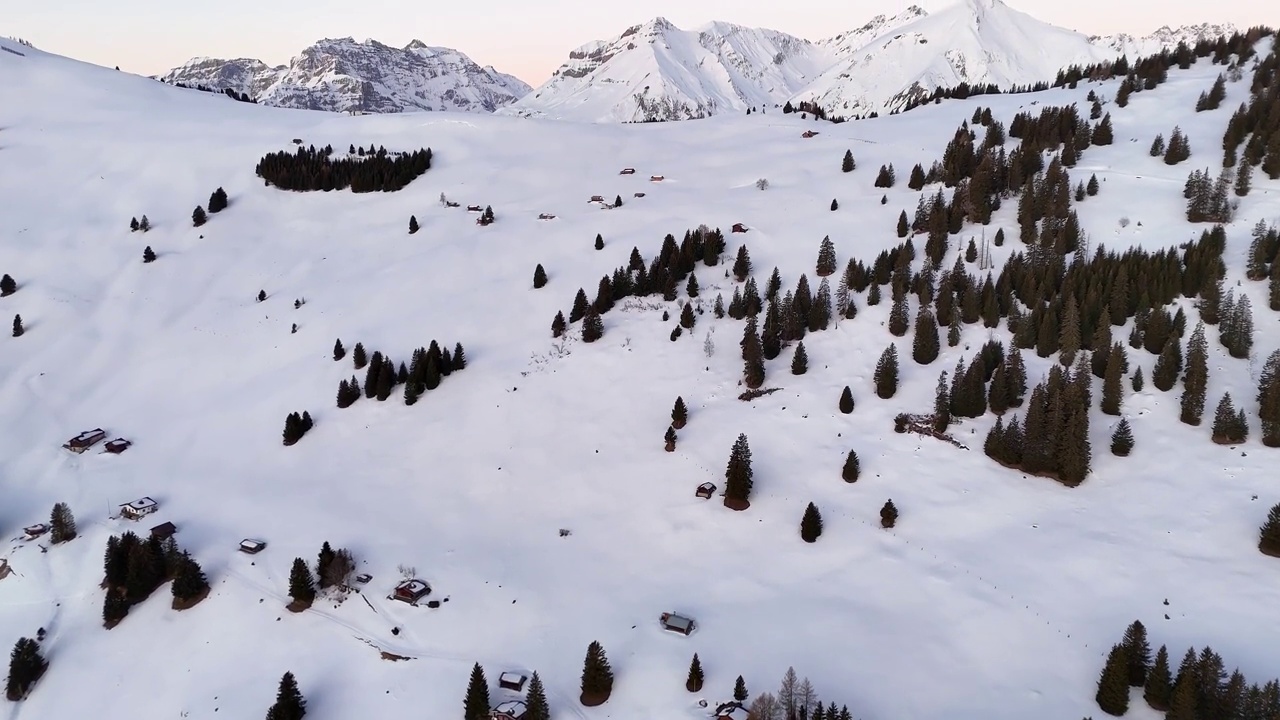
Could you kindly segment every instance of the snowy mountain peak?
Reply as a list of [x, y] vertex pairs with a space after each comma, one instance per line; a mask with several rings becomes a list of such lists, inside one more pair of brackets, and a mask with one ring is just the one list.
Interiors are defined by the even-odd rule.
[[513, 102], [531, 89], [524, 82], [488, 67], [481, 68], [462, 52], [447, 48], [429, 46], [416, 38], [400, 50], [373, 39], [360, 41], [349, 37], [323, 39], [302, 50], [289, 64], [271, 68], [259, 60], [196, 58], [164, 75], [161, 80], [211, 87], [218, 90], [229, 88], [257, 99], [261, 104], [304, 109], [385, 113], [422, 110], [454, 110], [488, 113]]

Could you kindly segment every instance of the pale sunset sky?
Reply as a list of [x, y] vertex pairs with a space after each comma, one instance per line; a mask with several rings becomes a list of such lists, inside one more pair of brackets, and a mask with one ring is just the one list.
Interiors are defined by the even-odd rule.
[[[807, 3], [772, 0], [653, 0], [637, 3], [591, 0], [493, 0], [482, 2], [434, 2], [419, 0], [226, 0], [212, 4], [150, 0], [41, 0], [7, 3], [0, 19], [0, 34], [24, 38], [43, 50], [140, 74], [159, 74], [195, 56], [258, 58], [272, 65], [283, 64], [317, 39], [352, 36], [358, 40], [371, 38], [400, 48], [413, 39], [460, 50], [479, 63], [516, 76], [537, 87], [565, 60], [570, 50], [589, 41], [616, 37], [627, 27], [661, 15], [685, 30], [715, 20], [768, 28], [815, 40], [859, 27], [878, 13], [895, 14], [914, 4], [909, 0], [825, 0]], [[1240, 27], [1278, 21], [1266, 13], [1267, 0], [1220, 0], [1212, 3], [1094, 0], [1012, 0], [1011, 6], [1047, 22], [1089, 34], [1148, 33], [1163, 25], [1176, 26], [1203, 22], [1232, 23]], [[916, 0], [926, 11], [951, 5], [957, 0]]]

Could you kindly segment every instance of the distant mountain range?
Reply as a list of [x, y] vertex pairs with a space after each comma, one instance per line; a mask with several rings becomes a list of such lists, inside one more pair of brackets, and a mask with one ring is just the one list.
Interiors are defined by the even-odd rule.
[[614, 39], [590, 42], [571, 51], [566, 63], [535, 91], [516, 78], [477, 65], [460, 52], [417, 42], [399, 50], [373, 41], [324, 40], [306, 49], [286, 66], [270, 67], [259, 61], [197, 58], [161, 77], [166, 81], [238, 91], [268, 105], [336, 111], [389, 112], [455, 110], [595, 122], [678, 120], [807, 101], [843, 117], [890, 112], [938, 88], [961, 84], [1011, 86], [1050, 80], [1066, 65], [1091, 63], [1127, 55], [1132, 58], [1236, 31], [1231, 25], [1198, 25], [1175, 29], [1164, 27], [1147, 36], [1090, 36], [1044, 23], [997, 0], [964, 0], [932, 14], [915, 5], [894, 16], [878, 15], [860, 28], [815, 42], [776, 31], [716, 21], [686, 32], [661, 17], [627, 29]]
[[351, 38], [322, 40], [305, 49], [287, 65], [271, 67], [259, 60], [196, 58], [160, 77], [166, 82], [205, 86], [218, 90], [231, 89], [271, 106], [341, 112], [392, 113], [414, 111], [446, 111], [491, 112], [511, 103], [530, 91], [530, 85], [490, 67], [480, 67], [463, 53], [447, 48], [432, 47], [416, 40], [399, 49], [369, 39], [360, 43]]

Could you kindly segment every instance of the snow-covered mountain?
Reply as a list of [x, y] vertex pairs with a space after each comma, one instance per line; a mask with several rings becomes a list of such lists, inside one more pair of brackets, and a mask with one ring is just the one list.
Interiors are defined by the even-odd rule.
[[961, 83], [1013, 86], [1050, 80], [1066, 65], [1150, 54], [1183, 41], [1232, 33], [1230, 25], [1202, 25], [1178, 29], [1162, 28], [1146, 38], [1126, 35], [1092, 37], [1040, 21], [997, 0], [963, 0], [932, 15], [915, 4], [897, 15], [879, 15], [859, 28], [814, 43], [778, 32], [715, 22], [692, 31], [680, 30], [661, 17], [630, 28], [612, 40], [594, 42], [575, 49], [549, 81], [502, 112], [512, 114], [592, 121], [673, 120], [808, 100], [843, 116], [892, 111], [916, 96]]
[[679, 120], [781, 103], [808, 85], [829, 64], [825, 52], [806, 40], [772, 30], [745, 27], [717, 21], [691, 31], [681, 30], [661, 16], [641, 25], [630, 27], [614, 39], [589, 43], [572, 51], [566, 61], [543, 86], [502, 112], [512, 114], [597, 121]]
[[416, 39], [403, 48], [394, 48], [372, 40], [357, 42], [351, 38], [322, 40], [307, 48], [287, 64], [272, 68], [259, 60], [196, 58], [160, 77], [167, 82], [206, 86], [217, 90], [232, 89], [272, 106], [333, 111], [357, 111], [375, 113], [446, 110], [490, 112], [513, 102], [532, 89], [520, 79], [477, 64], [458, 50], [429, 46]]

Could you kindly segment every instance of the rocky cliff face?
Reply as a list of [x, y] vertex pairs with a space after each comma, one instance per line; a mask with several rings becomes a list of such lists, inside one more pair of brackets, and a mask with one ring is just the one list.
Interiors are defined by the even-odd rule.
[[463, 53], [447, 48], [432, 47], [416, 40], [403, 48], [395, 48], [370, 40], [359, 42], [349, 38], [323, 40], [305, 49], [287, 65], [271, 67], [258, 60], [196, 58], [160, 77], [163, 81], [210, 87], [217, 90], [232, 89], [271, 106], [343, 112], [391, 113], [410, 111], [446, 111], [491, 112], [514, 102], [531, 89], [526, 83], [488, 67], [480, 67]]

